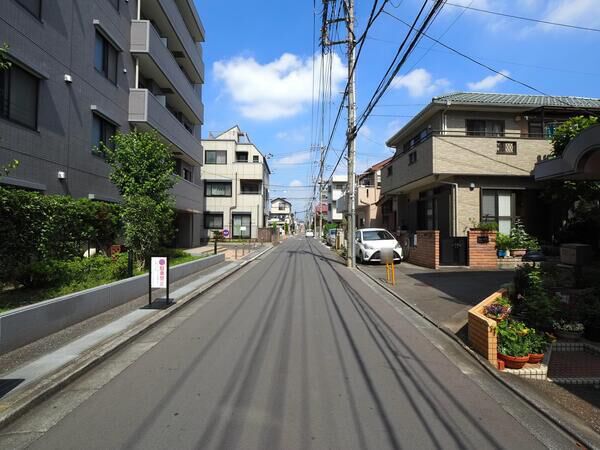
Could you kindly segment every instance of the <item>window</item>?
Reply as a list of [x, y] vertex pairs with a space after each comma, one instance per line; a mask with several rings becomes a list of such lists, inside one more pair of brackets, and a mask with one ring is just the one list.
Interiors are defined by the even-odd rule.
[[409, 153], [409, 163], [407, 164], [411, 165], [417, 162], [417, 152], [415, 151], [411, 153]]
[[34, 76], [19, 67], [13, 63], [8, 70], [0, 71], [0, 116], [7, 119], [33, 129], [37, 129], [37, 113], [39, 90], [39, 80]]
[[254, 163], [258, 163], [259, 161], [259, 156], [257, 155], [253, 155], [253, 161]]
[[507, 190], [492, 190], [487, 189], [482, 190], [481, 207], [481, 222], [494, 222], [498, 223], [500, 233], [509, 234], [515, 219], [515, 193]]
[[236, 162], [243, 162], [247, 163], [248, 161], [248, 152], [236, 152]]
[[497, 154], [517, 155], [517, 142], [515, 141], [498, 141], [497, 144]]
[[431, 133], [427, 128], [422, 130], [407, 142], [403, 145], [403, 152], [407, 152], [414, 147], [418, 145], [426, 140], [430, 137]]
[[17, 0], [17, 2], [30, 12], [34, 16], [39, 19], [41, 18], [41, 0]]
[[186, 181], [193, 182], [193, 171], [185, 167], [183, 167], [182, 170], [182, 176]]
[[466, 134], [469, 136], [504, 136], [505, 128], [504, 121], [500, 120], [482, 120], [466, 119]]
[[205, 153], [205, 164], [227, 164], [227, 152], [219, 150], [207, 150]]
[[100, 33], [96, 32], [95, 48], [94, 67], [108, 79], [116, 85], [117, 80], [117, 68], [118, 52]]
[[118, 12], [119, 10], [119, 6], [120, 0], [109, 0], [109, 1]]
[[233, 214], [232, 217], [233, 230], [232, 237], [235, 238], [251, 238], [251, 215], [246, 213], [240, 214]]
[[287, 210], [286, 209], [286, 204], [284, 203], [279, 203], [278, 206], [278, 210], [283, 211]]
[[363, 241], [389, 240], [393, 240], [395, 239], [388, 231], [384, 230], [375, 230], [373, 231], [364, 231], [362, 232], [363, 236], [362, 237]]
[[205, 182], [205, 197], [232, 197], [232, 187], [231, 182]]
[[114, 143], [111, 138], [115, 135], [116, 131], [115, 125], [105, 120], [96, 114], [92, 114], [92, 152], [100, 156], [104, 156], [104, 152], [101, 145], [103, 142], [108, 148], [114, 149]]
[[392, 176], [393, 172], [392, 167], [391, 165], [387, 167], [387, 177]]
[[241, 180], [240, 183], [240, 188], [241, 194], [252, 194], [257, 195], [261, 193], [261, 181], [255, 180]]
[[204, 218], [204, 229], [223, 229], [223, 213], [205, 213]]

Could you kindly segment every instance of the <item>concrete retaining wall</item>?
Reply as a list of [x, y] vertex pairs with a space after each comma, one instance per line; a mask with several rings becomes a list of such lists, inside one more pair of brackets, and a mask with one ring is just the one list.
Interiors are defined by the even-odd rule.
[[[0, 315], [0, 354], [6, 353], [72, 325], [116, 307], [143, 295], [148, 293], [148, 275], [146, 274], [116, 282], [23, 307]], [[225, 258], [224, 254], [220, 254], [172, 267], [170, 273], [171, 281], [176, 281], [196, 272], [209, 267], [223, 262]]]

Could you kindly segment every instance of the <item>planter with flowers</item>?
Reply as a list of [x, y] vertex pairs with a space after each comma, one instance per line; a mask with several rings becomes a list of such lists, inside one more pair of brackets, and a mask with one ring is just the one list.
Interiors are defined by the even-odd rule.
[[511, 312], [511, 306], [510, 302], [507, 297], [502, 296], [492, 303], [488, 305], [484, 306], [483, 311], [485, 316], [494, 320], [499, 321], [505, 320]]
[[584, 325], [582, 323], [573, 321], [566, 321], [563, 319], [557, 320], [559, 321], [554, 321], [552, 326], [554, 331], [558, 338], [570, 340], [575, 340], [579, 339], [583, 336], [585, 329]]
[[504, 362], [506, 367], [512, 369], [521, 369], [529, 361], [530, 349], [530, 339], [527, 337], [531, 330], [525, 326], [524, 322], [515, 321], [510, 319], [499, 322], [497, 326], [498, 342], [498, 358]]
[[536, 250], [540, 248], [539, 244], [536, 239], [529, 235], [525, 230], [525, 228], [520, 219], [517, 218], [509, 234], [511, 255], [515, 257], [523, 257], [528, 250]]
[[497, 256], [500, 258], [504, 258], [508, 256], [511, 248], [512, 244], [510, 236], [502, 233], [498, 233], [496, 237], [496, 242]]

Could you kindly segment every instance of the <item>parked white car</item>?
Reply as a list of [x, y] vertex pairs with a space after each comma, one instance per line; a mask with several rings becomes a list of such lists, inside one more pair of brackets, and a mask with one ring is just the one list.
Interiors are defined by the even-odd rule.
[[403, 255], [402, 247], [390, 232], [381, 228], [367, 228], [357, 230], [355, 236], [355, 253], [358, 261], [362, 263], [371, 262], [381, 262], [381, 250], [387, 248], [393, 249], [394, 255], [394, 262], [401, 262]]
[[305, 235], [307, 237], [314, 237], [314, 233], [313, 230], [306, 230]]

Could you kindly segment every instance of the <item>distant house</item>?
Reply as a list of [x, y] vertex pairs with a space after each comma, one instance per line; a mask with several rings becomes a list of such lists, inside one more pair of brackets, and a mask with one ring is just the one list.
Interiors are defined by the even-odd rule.
[[290, 202], [283, 198], [276, 198], [271, 201], [271, 205], [269, 221], [272, 225], [274, 223], [282, 227], [286, 224], [290, 225], [292, 223], [292, 219], [293, 215], [291, 210], [292, 206]]
[[452, 238], [464, 236], [468, 228], [480, 222], [498, 222], [500, 231], [508, 234], [517, 217], [521, 219], [530, 233], [546, 237], [549, 233], [549, 212], [540, 206], [539, 192], [542, 186], [534, 180], [533, 171], [537, 160], [551, 151], [550, 139], [557, 125], [571, 117], [593, 111], [600, 112], [600, 99], [502, 94], [456, 93], [435, 98], [406, 125], [387, 141], [387, 145], [395, 149], [395, 154], [382, 170], [381, 201], [383, 225], [390, 230], [398, 231], [402, 229], [412, 233], [418, 230], [440, 230], [440, 260], [452, 263], [453, 256], [444, 253], [453, 252]]
[[201, 172], [205, 199], [204, 223], [205, 237], [209, 238], [214, 230], [227, 230], [231, 238], [258, 238], [258, 228], [266, 227], [270, 211], [270, 204], [268, 200], [268, 192], [270, 169], [264, 156], [245, 133], [237, 125], [222, 133], [202, 140], [204, 151], [204, 165]]
[[327, 211], [322, 211], [327, 213], [327, 221], [330, 223], [340, 223], [343, 219], [343, 214], [337, 210], [337, 202], [344, 194], [345, 190], [347, 189], [348, 179], [346, 175], [334, 175], [326, 186], [328, 203], [327, 206]]

